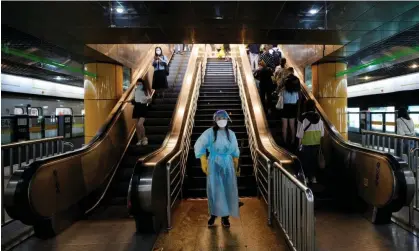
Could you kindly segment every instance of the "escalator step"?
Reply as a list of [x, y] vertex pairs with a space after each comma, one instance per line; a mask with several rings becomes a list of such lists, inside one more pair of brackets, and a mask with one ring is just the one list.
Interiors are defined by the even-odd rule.
[[160, 144], [151, 144], [149, 141], [149, 145], [145, 146], [142, 146], [130, 145], [127, 151], [127, 154], [140, 157], [141, 156], [150, 152], [157, 150], [161, 146], [161, 142]]
[[240, 105], [241, 107], [241, 101], [236, 99], [228, 99], [224, 100], [216, 99], [211, 99], [203, 98], [198, 100], [198, 105], [201, 104], [205, 105], [206, 104], [223, 104], [236, 105]]
[[173, 113], [173, 111], [164, 111], [154, 110], [156, 111], [149, 112], [147, 115], [147, 119], [154, 118], [158, 119], [159, 118], [171, 118]]
[[168, 125], [164, 126], [157, 126], [153, 125], [153, 126], [146, 127], [146, 131], [147, 135], [161, 134], [166, 135], [168, 132], [170, 128]]
[[171, 120], [171, 118], [146, 118], [146, 119], [144, 124], [146, 128], [149, 126], [168, 126], [170, 124]]

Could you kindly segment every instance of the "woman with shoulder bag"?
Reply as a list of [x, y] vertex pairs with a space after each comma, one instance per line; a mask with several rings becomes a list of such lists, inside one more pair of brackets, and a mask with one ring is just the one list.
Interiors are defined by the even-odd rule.
[[136, 86], [134, 92], [134, 98], [130, 101], [134, 106], [132, 118], [137, 120], [136, 127], [136, 132], [138, 141], [136, 145], [139, 146], [141, 145], [144, 146], [148, 145], [148, 140], [145, 134], [145, 129], [144, 124], [148, 111], [148, 105], [151, 101], [151, 91], [144, 86], [144, 81], [141, 79], [137, 79]]

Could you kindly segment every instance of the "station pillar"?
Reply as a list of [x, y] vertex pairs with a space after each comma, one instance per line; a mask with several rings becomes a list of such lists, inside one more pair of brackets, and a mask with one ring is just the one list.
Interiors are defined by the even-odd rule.
[[85, 124], [85, 128], [84, 132], [85, 136], [85, 144], [89, 143], [91, 139], [95, 136], [97, 132], [104, 123], [121, 96], [123, 92], [123, 70], [122, 66], [108, 63], [89, 63], [84, 65], [85, 71], [86, 71], [96, 74], [96, 77], [84, 75], [84, 88]]
[[345, 140], [348, 138], [347, 117], [346, 110], [347, 112], [347, 79], [346, 75], [338, 77], [337, 78], [336, 73], [346, 70], [347, 67], [345, 63], [335, 62], [329, 62], [325, 63], [317, 63], [312, 65], [312, 92], [326, 114], [331, 123], [335, 126]]

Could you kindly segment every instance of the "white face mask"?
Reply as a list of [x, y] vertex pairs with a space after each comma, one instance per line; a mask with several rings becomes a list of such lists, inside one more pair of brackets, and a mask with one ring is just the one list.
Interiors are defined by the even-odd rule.
[[226, 127], [226, 126], [228, 122], [227, 120], [223, 119], [224, 120], [220, 120], [216, 121], [216, 122], [218, 126], [218, 127], [222, 128]]
[[157, 49], [156, 52], [157, 55], [160, 55], [161, 54], [161, 50]]

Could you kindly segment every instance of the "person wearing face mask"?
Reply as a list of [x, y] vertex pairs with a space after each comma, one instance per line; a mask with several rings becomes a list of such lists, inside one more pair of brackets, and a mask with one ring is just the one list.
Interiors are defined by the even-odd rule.
[[144, 81], [141, 79], [137, 79], [136, 86], [134, 92], [134, 97], [131, 102], [133, 103], [134, 107], [133, 111], [132, 118], [137, 120], [136, 127], [136, 132], [138, 141], [137, 146], [144, 146], [148, 145], [148, 140], [145, 134], [144, 122], [148, 111], [148, 104], [151, 100], [151, 91], [147, 89], [144, 85]]
[[[221, 222], [224, 227], [230, 227], [229, 216], [235, 217], [239, 217], [239, 201], [236, 174], [238, 176], [240, 172], [238, 165], [240, 153], [236, 136], [234, 132], [228, 128], [228, 120], [231, 120], [227, 112], [223, 110], [215, 112], [213, 117], [214, 123], [213, 127], [208, 129], [199, 137], [194, 146], [195, 157], [200, 159], [203, 172], [207, 175], [207, 193], [210, 218], [208, 222], [209, 227], [213, 226], [217, 217], [221, 217]], [[206, 152], [208, 149], [209, 155], [208, 160]]]
[[156, 47], [155, 50], [155, 56], [153, 60], [152, 65], [154, 68], [154, 72], [152, 86], [153, 89], [158, 90], [167, 89], [168, 87], [167, 76], [168, 72], [167, 69], [168, 65], [168, 61], [167, 57], [163, 55], [161, 47]]

